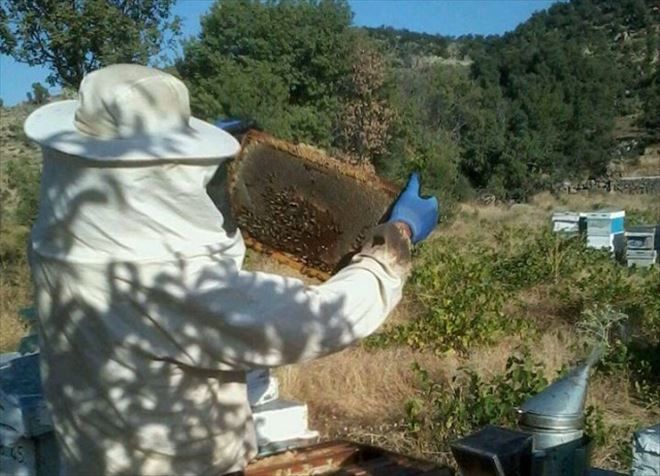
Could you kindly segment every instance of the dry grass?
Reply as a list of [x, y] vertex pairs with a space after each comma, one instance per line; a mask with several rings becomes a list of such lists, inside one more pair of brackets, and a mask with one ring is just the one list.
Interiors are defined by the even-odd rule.
[[504, 204], [484, 205], [473, 202], [463, 203], [458, 206], [458, 212], [454, 220], [447, 224], [441, 224], [433, 236], [443, 235], [451, 237], [457, 240], [468, 240], [477, 241], [487, 244], [493, 244], [491, 232], [497, 226], [505, 226], [537, 228], [550, 225], [552, 211], [558, 210], [566, 210], [587, 212], [602, 208], [620, 208], [625, 210], [629, 213], [643, 213], [652, 217], [655, 221], [660, 223], [660, 201], [657, 196], [649, 194], [645, 195], [636, 195], [600, 192], [554, 195], [549, 192], [542, 192], [533, 197], [528, 204], [520, 204], [508, 205]]
[[643, 155], [632, 161], [626, 161], [617, 168], [624, 176], [633, 177], [656, 176], [660, 175], [660, 143], [656, 143], [650, 144], [645, 148]]
[[3, 273], [0, 279], [0, 353], [15, 351], [20, 340], [26, 334], [26, 328], [19, 316], [18, 311], [22, 308], [29, 306], [31, 302], [31, 296], [27, 266], [23, 266], [12, 273]]
[[339, 416], [356, 423], [364, 423], [374, 421], [385, 421], [394, 417], [398, 417], [405, 402], [411, 395], [411, 390], [414, 385], [411, 364], [416, 361], [435, 369], [442, 374], [436, 358], [430, 354], [415, 353], [408, 349], [402, 348], [383, 349], [369, 352], [358, 346], [316, 361], [285, 367], [276, 371], [280, 381], [283, 395], [310, 402], [319, 419], [325, 422]]
[[622, 453], [630, 449], [633, 432], [638, 429], [660, 421], [660, 408], [648, 408], [640, 405], [630, 393], [629, 381], [625, 375], [614, 376], [610, 375], [606, 376], [596, 373], [591, 379], [587, 405], [593, 405], [603, 410], [603, 419], [605, 423], [606, 440], [604, 444], [595, 446], [592, 458], [592, 464], [599, 467], [609, 468], [620, 471], [627, 471], [630, 469], [621, 464], [623, 457]]

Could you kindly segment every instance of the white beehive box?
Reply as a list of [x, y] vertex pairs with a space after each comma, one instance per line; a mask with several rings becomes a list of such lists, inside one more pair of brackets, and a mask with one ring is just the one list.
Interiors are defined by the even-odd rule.
[[626, 242], [626, 248], [629, 250], [656, 250], [660, 249], [660, 225], [649, 225], [645, 226], [636, 226], [628, 228], [625, 232]]
[[660, 475], [660, 423], [651, 427], [638, 431], [633, 434], [633, 452], [631, 474], [633, 476], [656, 476]]
[[573, 234], [577, 234], [584, 231], [585, 225], [585, 218], [583, 213], [566, 211], [558, 211], [553, 213], [552, 218], [553, 232], [558, 233]]
[[247, 372], [247, 387], [249, 403], [253, 407], [265, 404], [277, 399], [279, 396], [279, 384], [277, 378], [271, 375], [270, 369], [258, 369]]
[[587, 246], [591, 248], [600, 249], [606, 249], [612, 252], [619, 254], [623, 251], [625, 245], [624, 230], [624, 224], [625, 210], [600, 210], [598, 211], [585, 213], [587, 224]]
[[587, 224], [587, 235], [594, 236], [605, 236], [622, 233], [624, 232], [624, 226], [625, 210], [600, 210], [598, 211], [585, 213]]
[[35, 445], [33, 441], [24, 437], [17, 440], [8, 446], [0, 445], [0, 475], [7, 476], [37, 476], [37, 469]]
[[616, 252], [617, 253], [622, 252], [625, 242], [623, 234], [615, 234], [617, 235], [599, 236], [593, 236], [587, 235], [587, 247], [595, 249], [606, 249], [612, 252]]
[[655, 265], [658, 261], [658, 251], [654, 250], [634, 250], [628, 249], [626, 253], [626, 260], [628, 266], [646, 267], [650, 267]]
[[253, 408], [253, 416], [259, 449], [261, 454], [297, 446], [318, 439], [318, 433], [308, 429], [308, 412], [306, 404], [287, 400], [276, 400]]
[[23, 354], [12, 353], [0, 355], [0, 475], [39, 475], [58, 474], [59, 462], [51, 418], [42, 393], [39, 370], [39, 353]]

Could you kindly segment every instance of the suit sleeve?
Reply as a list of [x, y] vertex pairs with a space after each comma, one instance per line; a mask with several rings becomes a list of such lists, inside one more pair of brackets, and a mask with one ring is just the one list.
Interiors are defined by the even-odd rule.
[[223, 285], [195, 297], [198, 319], [203, 319], [206, 330], [202, 337], [203, 353], [213, 359], [218, 359], [231, 368], [271, 367], [309, 360], [338, 351], [373, 333], [384, 321], [401, 299], [403, 286], [410, 269], [410, 241], [396, 225], [388, 223], [375, 228], [351, 263], [323, 284], [310, 286], [297, 279], [259, 272], [238, 271], [226, 277]]

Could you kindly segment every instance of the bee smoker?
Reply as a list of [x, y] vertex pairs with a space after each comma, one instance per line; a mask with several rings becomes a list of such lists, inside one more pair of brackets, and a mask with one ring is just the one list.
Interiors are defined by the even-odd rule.
[[453, 454], [463, 475], [524, 476], [566, 476], [596, 474], [605, 475], [614, 473], [590, 469], [590, 440], [584, 433], [584, 410], [590, 369], [600, 357], [599, 352], [593, 352], [589, 359], [522, 404], [518, 410], [518, 429], [510, 429], [493, 426], [488, 426], [451, 444]]

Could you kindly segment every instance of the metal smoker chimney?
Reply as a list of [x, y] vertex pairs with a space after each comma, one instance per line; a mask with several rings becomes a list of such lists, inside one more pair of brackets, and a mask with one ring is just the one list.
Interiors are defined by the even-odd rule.
[[586, 361], [536, 395], [525, 402], [518, 408], [519, 418], [519, 425], [522, 430], [534, 434], [534, 450], [540, 450], [550, 448], [583, 438], [584, 428], [584, 412], [587, 389], [590, 370], [602, 354], [602, 348], [596, 348]]

